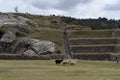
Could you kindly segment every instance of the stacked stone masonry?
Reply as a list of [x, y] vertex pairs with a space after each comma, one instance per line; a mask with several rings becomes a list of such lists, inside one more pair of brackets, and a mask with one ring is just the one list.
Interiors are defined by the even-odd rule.
[[[93, 35], [88, 33], [88, 36], [86, 32], [84, 36], [84, 34], [78, 34], [80, 35], [76, 34], [78, 35], [73, 34], [69, 34], [69, 45], [71, 49], [71, 52], [74, 53], [119, 53], [120, 51], [120, 36], [119, 31], [116, 31], [116, 32], [108, 34], [104, 33], [106, 34], [102, 33], [102, 35], [100, 34], [95, 34]], [[92, 30], [91, 31], [92, 33]]]

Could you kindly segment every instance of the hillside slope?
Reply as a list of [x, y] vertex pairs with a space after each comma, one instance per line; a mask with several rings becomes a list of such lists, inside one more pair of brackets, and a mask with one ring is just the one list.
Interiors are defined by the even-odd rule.
[[[42, 40], [46, 41], [50, 41], [55, 43], [56, 45], [57, 50], [59, 50], [63, 52], [63, 27], [65, 26], [63, 22], [62, 22], [60, 17], [52, 16], [48, 16], [34, 15], [18, 13], [0, 13], [0, 39], [2, 40], [3, 38], [3, 36], [7, 35], [7, 40], [8, 38], [8, 34], [9, 36], [10, 37], [17, 36], [15, 37], [16, 39], [11, 38], [13, 40], [11, 40], [12, 42], [8, 44], [9, 43], [3, 44], [3, 43], [1, 40], [0, 44], [1, 44], [0, 48], [0, 52], [5, 51], [6, 51], [6, 50], [2, 50], [1, 46], [2, 47], [5, 47], [1, 45], [9, 46], [7, 45], [11, 46], [12, 43], [14, 46], [15, 42], [16, 42], [21, 39], [24, 38], [38, 39], [38, 40], [42, 41]], [[8, 31], [10, 31], [10, 33], [13, 33], [13, 36], [9, 35]], [[7, 50], [8, 51], [12, 48], [8, 49]]]
[[[33, 38], [35, 41], [50, 41], [56, 44], [56, 50], [58, 50], [62, 52], [62, 54], [69, 52], [66, 54], [72, 56], [68, 53], [70, 53], [70, 50], [73, 56], [74, 52], [76, 54], [90, 54], [95, 53], [99, 54], [104, 53], [119, 53], [120, 51], [120, 44], [119, 40], [120, 36], [120, 30], [109, 29], [107, 30], [91, 30], [92, 26], [86, 23], [87, 20], [85, 20], [85, 24], [87, 24], [88, 25], [83, 25], [79, 22], [83, 21], [84, 24], [84, 20], [75, 19], [63, 17], [55, 16], [49, 16], [35, 15], [19, 13], [0, 13], [0, 53], [6, 52], [10, 52], [14, 53], [10, 50], [14, 49], [14, 47], [16, 44], [16, 42], [21, 41], [19, 40], [23, 39], [23, 43], [25, 42], [24, 40], [25, 38], [29, 38], [27, 40], [31, 40], [32, 42]], [[21, 45], [26, 47], [25, 49], [23, 46], [22, 50], [23, 51], [30, 48], [30, 44], [28, 44], [26, 45]], [[106, 21], [110, 22], [108, 21], [110, 20], [101, 20], [107, 24]], [[99, 22], [99, 20], [92, 20], [90, 21], [97, 22], [95, 21]], [[65, 37], [65, 30], [67, 35]], [[67, 32], [67, 29], [70, 29], [70, 31], [68, 30]], [[90, 23], [93, 25], [95, 24]], [[100, 23], [101, 25], [103, 24], [101, 23]], [[103, 28], [98, 28], [101, 29]], [[66, 39], [67, 41], [65, 41]], [[68, 37], [68, 40], [67, 39]], [[71, 49], [68, 49], [69, 48]], [[109, 58], [109, 55], [108, 56]], [[26, 42], [27, 43], [27, 41]]]

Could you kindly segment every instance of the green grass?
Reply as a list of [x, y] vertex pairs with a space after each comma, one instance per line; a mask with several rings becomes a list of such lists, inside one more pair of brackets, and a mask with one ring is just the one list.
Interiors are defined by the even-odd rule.
[[105, 46], [107, 47], [108, 45], [108, 47], [113, 46], [120, 46], [118, 43], [118, 45], [116, 44], [98, 44], [100, 45], [97, 44], [95, 45], [70, 45], [70, 47], [98, 47], [102, 46], [100, 47]]
[[[18, 14], [14, 13], [16, 17], [17, 16], [21, 16], [29, 19], [36, 23], [38, 23], [36, 24], [40, 27], [54, 28], [58, 29], [63, 28], [64, 24], [62, 22], [61, 18], [56, 16], [49, 16], [37, 15], [33, 15], [29, 14], [25, 15], [27, 14], [17, 13]], [[56, 21], [58, 23], [52, 23], [52, 21]], [[28, 23], [29, 23], [29, 22], [28, 21]], [[30, 26], [31, 26], [31, 25], [30, 24]]]
[[63, 41], [63, 31], [62, 30], [52, 29], [47, 28], [49, 29], [45, 28], [47, 29], [42, 28], [44, 29], [40, 29], [40, 30], [35, 32], [28, 35], [28, 37], [37, 39], [41, 40], [45, 40], [54, 42], [56, 45], [57, 49], [63, 51], [63, 44], [64, 46]]
[[108, 41], [112, 40], [111, 41], [116, 39], [120, 40], [119, 36], [118, 38], [110, 37], [105, 37], [107, 38], [103, 37], [103, 38], [96, 37], [94, 38], [71, 38], [68, 40], [105, 40], [103, 41], [110, 40]]
[[91, 30], [93, 31], [89, 30], [82, 30], [80, 31], [71, 31], [71, 34], [74, 35], [111, 35], [112, 33], [112, 31], [110, 30]]
[[119, 80], [120, 78], [120, 65], [113, 62], [105, 61], [85, 61], [79, 60], [77, 64], [75, 65], [56, 65], [53, 60], [21, 60], [0, 60], [0, 80]]

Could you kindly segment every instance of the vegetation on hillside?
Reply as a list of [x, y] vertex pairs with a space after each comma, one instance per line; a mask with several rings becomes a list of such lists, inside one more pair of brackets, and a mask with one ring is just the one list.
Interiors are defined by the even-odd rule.
[[47, 29], [40, 29], [40, 30], [29, 34], [28, 37], [41, 40], [45, 40], [50, 41], [55, 43], [58, 50], [62, 50], [63, 53], [63, 31], [61, 30], [53, 29], [49, 29], [45, 28]]
[[[91, 35], [98, 36], [96, 35], [100, 36], [102, 35], [107, 36], [111, 36], [114, 31], [115, 30], [100, 30], [96, 31], [96, 29], [104, 29], [119, 28], [120, 26], [120, 20], [116, 20], [104, 18], [99, 17], [98, 19], [78, 19], [70, 17], [62, 16], [58, 16], [52, 15], [48, 16], [38, 15], [26, 14], [18, 13], [14, 13], [14, 17], [17, 18], [19, 16], [21, 16], [28, 19], [28, 21], [26, 21], [26, 22], [32, 30], [32, 32], [26, 36], [24, 37], [28, 37], [37, 39], [42, 40], [46, 40], [54, 42], [57, 46], [57, 49], [63, 52], [64, 51], [63, 34], [64, 28], [69, 25], [70, 26], [74, 25], [77, 26], [81, 26], [85, 27], [84, 26], [90, 27], [95, 30], [93, 31], [88, 30], [84, 31], [79, 31], [73, 32], [69, 35], [73, 34], [71, 35], [86, 35], [90, 36]], [[115, 34], [119, 34], [120, 33], [119, 29], [118, 31], [115, 31]], [[118, 36], [120, 35], [115, 35]]]
[[90, 30], [86, 31], [88, 30], [84, 31], [86, 30], [82, 30], [80, 31], [72, 31], [71, 35], [72, 34], [77, 35], [111, 35], [113, 31], [111, 30], [96, 30], [88, 31]]
[[77, 19], [75, 18], [62, 16], [61, 18], [63, 22], [68, 23], [66, 24], [71, 24], [83, 26], [88, 26], [95, 30], [100, 29], [110, 29], [114, 28], [112, 29], [119, 28], [120, 28], [120, 20], [108, 19], [104, 17], [102, 17], [104, 18], [100, 17], [97, 19], [91, 19], [93, 18], [85, 19]]
[[75, 25], [82, 26], [86, 26], [90, 27], [95, 30], [102, 29], [113, 29], [120, 28], [120, 20], [110, 19], [104, 18], [106, 17], [101, 17], [94, 19], [90, 18], [86, 19], [78, 19], [73, 17], [61, 16], [49, 15], [51, 16], [36, 15], [27, 14], [17, 13], [13, 13], [18, 16], [22, 16], [32, 20], [34, 22], [39, 26], [42, 27], [46, 27], [59, 29], [64, 27], [68, 25]]
[[[53, 15], [49, 16], [37, 15], [27, 14], [17, 13], [13, 13], [17, 16], [21, 16], [29, 19], [33, 21], [32, 22], [33, 22], [37, 25], [36, 26], [44, 28], [48, 28], [61, 29], [63, 28], [64, 24], [61, 19], [60, 17], [56, 16], [51, 16]], [[30, 23], [30, 22], [26, 22], [29, 23]], [[34, 25], [33, 24], [33, 26], [34, 26]]]
[[[63, 31], [64, 27], [68, 26], [67, 25], [86, 26], [90, 27], [95, 30], [93, 31], [88, 31], [90, 30], [83, 31], [85, 30], [81, 31], [76, 31], [71, 33], [71, 34], [76, 35], [86, 35], [90, 36], [91, 35], [98, 36], [96, 35], [101, 36], [111, 36], [114, 31], [116, 35], [118, 33], [120, 32], [118, 29], [118, 31], [110, 30], [97, 30], [100, 29], [106, 29], [119, 28], [120, 26], [120, 22], [119, 20], [109, 19], [102, 17], [104, 18], [99, 17], [98, 19], [78, 19], [70, 17], [62, 16], [57, 16], [53, 15], [47, 16], [39, 15], [23, 14], [19, 13], [21, 14], [14, 14], [18, 16], [22, 16], [31, 20], [38, 26], [34, 28], [39, 28], [36, 31], [28, 35], [28, 37], [33, 38], [39, 39], [42, 40], [48, 40], [53, 42], [56, 43], [57, 47], [57, 49], [62, 51], [62, 52], [64, 51], [63, 46], [64, 46], [63, 39]], [[35, 25], [29, 24], [31, 28], [32, 26], [33, 30]], [[31, 22], [26, 22], [29, 23]]]

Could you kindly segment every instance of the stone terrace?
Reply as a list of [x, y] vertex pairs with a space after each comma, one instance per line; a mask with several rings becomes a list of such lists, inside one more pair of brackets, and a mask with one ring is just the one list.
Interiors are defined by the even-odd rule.
[[119, 53], [120, 51], [120, 30], [68, 30], [68, 34], [69, 44], [71, 51], [73, 54], [76, 53]]

